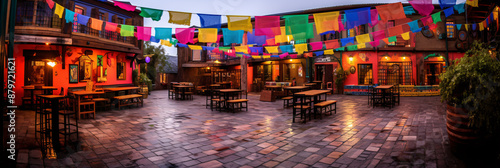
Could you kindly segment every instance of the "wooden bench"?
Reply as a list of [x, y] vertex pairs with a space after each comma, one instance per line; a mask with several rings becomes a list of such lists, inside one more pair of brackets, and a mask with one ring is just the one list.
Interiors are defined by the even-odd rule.
[[291, 103], [290, 104], [290, 100], [294, 99], [293, 98], [292, 96], [290, 96], [281, 98], [283, 101], [283, 106], [284, 108], [289, 107]]
[[[322, 115], [324, 109], [325, 111], [325, 115], [328, 111], [331, 115], [334, 110], [336, 115], [336, 100], [328, 100], [326, 101], [325, 101], [314, 104], [314, 107], [315, 117], [317, 113], [315, 112], [319, 112], [319, 114], [322, 119]], [[331, 107], [334, 106], [334, 108]], [[319, 111], [318, 110], [319, 108]]]
[[[234, 113], [235, 111], [235, 109], [234, 105], [238, 104], [239, 106], [238, 110], [239, 108], [240, 110], [244, 108], [245, 108], [247, 112], [248, 110], [248, 99], [237, 99], [233, 100], [227, 100], [226, 102], [230, 108], [231, 108]], [[245, 104], [245, 106], [242, 105]]]
[[138, 108], [138, 106], [140, 102], [142, 108], [143, 104], [143, 95], [137, 94], [132, 94], [128, 95], [124, 95], [112, 97], [117, 100], [118, 100], [118, 108], [121, 109], [121, 106], [128, 106], [134, 104], [136, 104]]

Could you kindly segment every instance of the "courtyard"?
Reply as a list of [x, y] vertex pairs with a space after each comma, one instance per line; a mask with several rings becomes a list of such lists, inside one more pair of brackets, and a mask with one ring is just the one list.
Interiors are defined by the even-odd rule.
[[24, 143], [18, 144], [19, 152], [17, 166], [22, 167], [26, 166], [35, 167], [47, 166], [64, 167], [356, 167], [467, 167], [467, 162], [454, 156], [449, 149], [445, 117], [445, 108], [438, 97], [401, 97], [401, 104], [391, 109], [379, 107], [373, 108], [367, 104], [367, 96], [328, 95], [328, 100], [337, 100], [337, 114], [326, 116], [302, 123], [291, 123], [292, 108], [284, 109], [281, 101], [271, 102], [260, 102], [257, 94], [249, 94], [249, 112], [244, 111], [235, 113], [214, 111], [205, 108], [205, 96], [195, 96], [193, 101], [177, 101], [167, 98], [167, 91], [155, 91], [145, 102], [143, 108], [136, 108], [98, 112], [95, 119], [80, 119], [80, 141], [76, 148], [67, 146], [63, 152], [58, 153], [57, 159], [42, 159], [40, 148], [35, 142], [34, 133], [34, 111], [23, 111], [18, 113], [18, 140]]

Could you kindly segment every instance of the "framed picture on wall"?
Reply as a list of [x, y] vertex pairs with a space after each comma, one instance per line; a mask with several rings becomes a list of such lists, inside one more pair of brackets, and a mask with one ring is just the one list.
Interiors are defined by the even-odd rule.
[[78, 83], [79, 79], [78, 81], [78, 73], [79, 69], [78, 68], [78, 64], [69, 64], [69, 83]]
[[92, 80], [92, 74], [93, 68], [92, 63], [92, 59], [90, 59], [90, 57], [83, 55], [85, 56], [81, 56], [79, 60], [80, 61], [79, 66], [79, 72], [80, 70], [79, 77], [80, 81]]
[[117, 62], [116, 71], [117, 69], [117, 79], [120, 80], [125, 80], [126, 78], [126, 63], [124, 62]]

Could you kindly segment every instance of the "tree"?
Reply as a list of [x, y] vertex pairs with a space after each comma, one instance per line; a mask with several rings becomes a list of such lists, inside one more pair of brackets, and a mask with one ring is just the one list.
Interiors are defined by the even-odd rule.
[[161, 45], [157, 46], [151, 45], [151, 43], [149, 42], [144, 42], [144, 53], [145, 57], [147, 55], [151, 57], [150, 62], [146, 64], [144, 62], [141, 66], [141, 72], [146, 72], [147, 76], [152, 80], [152, 83], [155, 83], [156, 79], [157, 73], [165, 73], [165, 69], [167, 68], [171, 69], [173, 65], [168, 61], [169, 57], [167, 56], [166, 56], [164, 48]]

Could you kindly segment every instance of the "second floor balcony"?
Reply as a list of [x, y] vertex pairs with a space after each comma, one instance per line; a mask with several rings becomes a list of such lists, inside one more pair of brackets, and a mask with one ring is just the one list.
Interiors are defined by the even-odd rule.
[[[102, 30], [97, 30], [90, 28], [90, 24], [84, 25], [77, 23], [66, 23], [63, 15], [61, 18], [54, 14], [55, 7], [51, 10], [45, 0], [18, 0], [16, 22], [16, 34], [39, 35], [61, 37], [70, 37], [75, 35], [92, 38], [111, 40], [111, 42], [119, 42], [138, 47], [139, 44], [136, 37], [121, 37], [119, 30], [119, 27], [117, 31], [108, 31], [104, 30], [104, 23]], [[57, 3], [62, 4], [63, 0], [53, 0]]]

